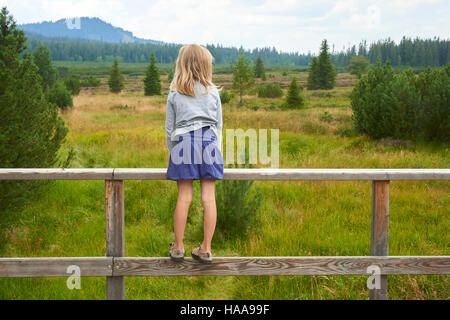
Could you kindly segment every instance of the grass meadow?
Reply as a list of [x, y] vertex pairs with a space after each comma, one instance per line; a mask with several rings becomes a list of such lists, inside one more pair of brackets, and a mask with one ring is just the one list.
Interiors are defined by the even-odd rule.
[[[282, 99], [261, 99], [251, 89], [244, 98], [244, 107], [238, 107], [238, 96], [234, 97], [230, 104], [223, 105], [224, 128], [280, 128], [280, 168], [450, 168], [449, 145], [419, 141], [397, 146], [370, 140], [355, 133], [352, 128], [350, 93], [357, 78], [348, 74], [339, 74], [336, 88], [330, 91], [304, 91], [308, 105], [302, 110], [282, 111], [276, 107]], [[371, 181], [306, 181], [284, 182], [259, 181], [254, 184], [262, 189], [264, 201], [258, 213], [258, 223], [247, 235], [216, 244], [213, 248], [214, 256], [289, 256], [370, 255]], [[164, 75], [164, 95], [156, 97], [144, 97], [141, 76], [127, 76], [125, 91], [117, 95], [107, 92], [106, 78], [99, 89], [86, 89], [74, 98], [74, 109], [61, 114], [70, 131], [60, 153], [60, 159], [65, 159], [71, 147], [76, 153], [71, 168], [166, 168], [168, 161], [164, 129], [167, 82]], [[20, 209], [8, 209], [0, 218], [0, 229], [5, 240], [0, 245], [0, 257], [75, 257], [105, 255], [105, 194], [103, 181], [53, 181], [46, 185], [43, 192]], [[313, 276], [201, 277], [126, 277], [126, 299], [369, 299], [365, 276]], [[449, 255], [450, 185], [448, 181], [393, 181], [390, 185], [390, 222], [389, 255]], [[175, 182], [166, 181], [125, 181], [125, 218], [126, 256], [168, 256], [169, 243], [173, 240], [173, 212], [177, 194]], [[19, 279], [0, 279], [0, 299], [106, 299], [106, 278], [81, 278], [81, 290], [67, 290], [65, 278], [23, 278]], [[450, 299], [448, 276], [421, 276], [389, 276], [389, 299]], [[197, 181], [186, 227], [185, 245], [187, 253], [202, 240], [202, 210]], [[285, 91], [291, 77], [296, 76], [304, 85], [307, 73], [286, 74], [272, 72], [267, 80], [280, 82]], [[215, 83], [230, 88], [232, 75], [220, 74], [215, 77]], [[119, 109], [118, 104], [131, 107]]]

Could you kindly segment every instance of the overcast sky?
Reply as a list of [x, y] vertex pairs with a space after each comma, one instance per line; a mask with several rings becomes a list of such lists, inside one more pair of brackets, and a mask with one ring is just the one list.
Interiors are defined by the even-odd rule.
[[450, 0], [389, 0], [367, 1], [343, 0], [339, 1], [319, 0], [246, 0], [239, 1], [229, 0], [74, 0], [0, 0], [0, 6], [6, 6], [19, 24], [32, 22], [53, 21], [68, 17], [98, 17], [114, 25], [132, 32], [138, 37], [176, 43], [221, 44], [228, 46], [242, 46], [247, 49], [258, 47], [274, 46], [281, 51], [317, 52], [321, 41], [324, 37], [339, 50], [343, 47], [359, 43], [363, 38], [369, 42], [390, 37], [397, 42], [404, 35], [412, 37], [431, 37], [450, 38]]

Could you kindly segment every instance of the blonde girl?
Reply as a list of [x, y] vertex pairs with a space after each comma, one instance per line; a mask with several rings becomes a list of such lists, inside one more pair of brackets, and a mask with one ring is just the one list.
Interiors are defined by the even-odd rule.
[[174, 224], [175, 242], [171, 244], [170, 254], [171, 260], [179, 261], [183, 260], [185, 255], [183, 240], [188, 211], [192, 200], [192, 192], [193, 180], [200, 180], [202, 205], [204, 209], [204, 238], [202, 243], [191, 252], [192, 257], [202, 263], [212, 263], [212, 257], [211, 243], [215, 230], [217, 215], [215, 196], [215, 181], [223, 178], [223, 157], [221, 152], [222, 132], [222, 109], [219, 91], [212, 81], [212, 69], [213, 57], [207, 49], [199, 45], [191, 44], [182, 47], [179, 52], [174, 76], [167, 101], [166, 114], [166, 142], [170, 154], [167, 175], [168, 180], [177, 181], [178, 191], [178, 198], [174, 216]]

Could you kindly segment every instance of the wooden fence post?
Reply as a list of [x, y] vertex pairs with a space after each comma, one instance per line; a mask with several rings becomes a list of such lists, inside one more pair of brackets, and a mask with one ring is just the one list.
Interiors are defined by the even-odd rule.
[[[389, 223], [389, 180], [374, 180], [372, 183], [372, 218], [371, 241], [371, 256], [388, 256], [388, 243], [389, 235], [388, 237]], [[387, 287], [388, 283], [387, 275], [380, 275], [380, 288], [370, 290], [370, 300], [387, 300]]]
[[[114, 261], [114, 257], [123, 257], [125, 252], [124, 251], [124, 180], [106, 180], [105, 183], [106, 205], [106, 248], [108, 257], [113, 257], [113, 263]], [[117, 277], [113, 276], [111, 277], [107, 277], [107, 300], [125, 300], [125, 278], [122, 276]], [[114, 269], [114, 262], [112, 266]]]

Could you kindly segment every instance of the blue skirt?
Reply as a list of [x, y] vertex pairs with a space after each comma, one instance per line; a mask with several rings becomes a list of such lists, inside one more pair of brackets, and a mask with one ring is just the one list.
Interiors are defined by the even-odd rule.
[[176, 181], [181, 180], [195, 180], [206, 179], [219, 180], [223, 179], [224, 163], [222, 154], [218, 147], [215, 135], [209, 126], [181, 135], [177, 144], [171, 149], [167, 174], [167, 179]]

